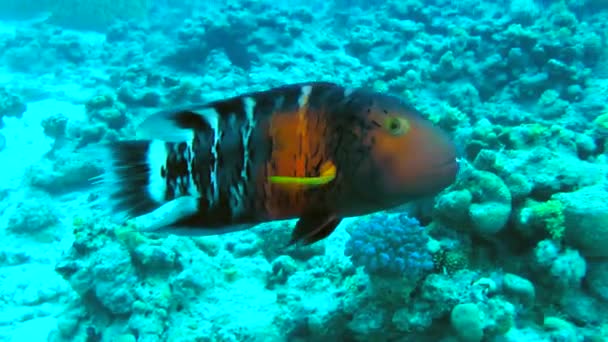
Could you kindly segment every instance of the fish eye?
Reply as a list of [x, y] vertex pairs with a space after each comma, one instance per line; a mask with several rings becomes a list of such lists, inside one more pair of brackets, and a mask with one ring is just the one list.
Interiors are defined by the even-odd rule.
[[396, 117], [390, 117], [386, 119], [385, 123], [385, 127], [389, 132], [391, 134], [395, 136], [399, 136], [405, 134], [409, 129], [410, 128], [409, 123], [406, 118]]

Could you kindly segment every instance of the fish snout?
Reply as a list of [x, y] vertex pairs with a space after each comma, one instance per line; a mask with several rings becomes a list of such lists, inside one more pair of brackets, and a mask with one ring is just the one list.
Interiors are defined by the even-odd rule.
[[416, 196], [424, 196], [438, 193], [450, 185], [455, 181], [458, 171], [458, 167], [456, 147], [448, 135], [438, 128], [433, 126], [429, 123], [421, 121], [413, 127], [406, 141], [402, 146], [399, 166], [395, 173], [397, 180], [396, 188], [405, 193]]

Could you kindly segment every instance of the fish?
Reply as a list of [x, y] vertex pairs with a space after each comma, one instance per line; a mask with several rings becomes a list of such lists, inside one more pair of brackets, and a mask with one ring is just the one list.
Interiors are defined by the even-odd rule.
[[364, 215], [392, 208], [407, 202], [439, 193], [455, 181], [458, 169], [456, 148], [449, 135], [426, 119], [409, 103], [395, 95], [373, 91], [365, 87], [353, 88], [330, 82], [306, 82], [289, 84], [212, 101], [163, 110], [148, 117], [136, 128], [136, 138], [107, 143], [107, 161], [102, 174], [96, 178], [111, 210], [129, 219], [157, 214], [158, 220], [140, 231], [192, 236], [213, 235], [247, 229], [261, 223], [292, 219], [297, 219], [289, 244], [310, 245], [328, 237], [344, 218]]

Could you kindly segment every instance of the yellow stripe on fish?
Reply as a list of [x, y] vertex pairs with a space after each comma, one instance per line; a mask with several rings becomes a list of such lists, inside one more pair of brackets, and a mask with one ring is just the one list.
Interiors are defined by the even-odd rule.
[[319, 186], [327, 184], [334, 180], [336, 177], [336, 168], [334, 164], [330, 162], [327, 162], [320, 176], [316, 177], [300, 177], [278, 176], [269, 176], [269, 182], [277, 184], [295, 185], [312, 186]]

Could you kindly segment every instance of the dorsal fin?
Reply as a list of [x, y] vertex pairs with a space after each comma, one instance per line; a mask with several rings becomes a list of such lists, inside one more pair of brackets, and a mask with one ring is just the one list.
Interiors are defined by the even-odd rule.
[[194, 132], [207, 132], [211, 130], [216, 131], [219, 126], [233, 115], [242, 118], [258, 121], [261, 116], [269, 116], [276, 112], [289, 111], [298, 106], [298, 100], [302, 93], [303, 87], [311, 87], [313, 93], [318, 92], [324, 93], [336, 91], [336, 95], [343, 95], [343, 88], [335, 84], [327, 82], [310, 82], [291, 84], [262, 91], [251, 92], [219, 100], [169, 109], [150, 115], [138, 128], [138, 138], [146, 140], [160, 140], [168, 142], [179, 142], [190, 141], [193, 137]]
[[184, 108], [180, 108], [162, 111], [152, 115], [145, 119], [138, 128], [138, 138], [146, 140], [160, 140], [168, 142], [178, 142], [191, 141], [195, 132], [204, 132], [214, 128], [214, 124], [217, 126], [219, 118], [217, 112], [206, 104], [202, 104]]

